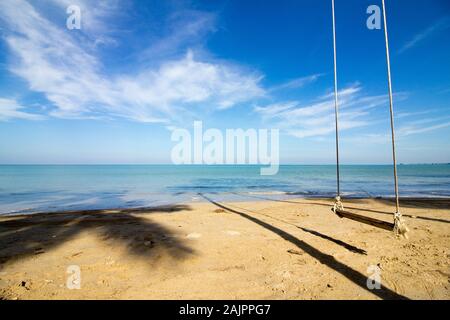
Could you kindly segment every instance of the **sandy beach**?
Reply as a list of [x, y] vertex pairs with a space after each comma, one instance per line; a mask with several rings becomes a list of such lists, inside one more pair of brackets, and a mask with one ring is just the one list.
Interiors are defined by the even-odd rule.
[[[331, 200], [323, 199], [267, 200], [233, 203], [214, 203], [214, 196], [209, 197], [202, 203], [185, 204], [151, 209], [125, 210], [112, 210], [8, 216], [0, 217], [0, 296], [4, 299], [306, 299], [450, 299], [449, 267], [450, 247], [450, 200], [426, 200], [413, 199], [401, 201], [402, 212], [410, 229], [409, 239], [399, 239], [392, 233], [335, 216], [330, 210]], [[346, 207], [362, 214], [388, 221], [392, 220], [393, 203], [387, 200], [376, 199], [346, 200]], [[81, 288], [69, 290], [66, 285], [68, 275], [67, 268], [72, 265], [80, 266], [81, 274]], [[381, 272], [381, 289], [368, 289], [367, 279], [370, 266], [377, 266]]]

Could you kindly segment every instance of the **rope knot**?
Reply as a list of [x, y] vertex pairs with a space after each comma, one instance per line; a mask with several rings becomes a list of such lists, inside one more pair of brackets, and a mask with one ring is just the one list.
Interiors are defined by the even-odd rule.
[[344, 210], [344, 207], [341, 201], [341, 197], [340, 196], [336, 196], [335, 198], [335, 202], [333, 208], [333, 210], [336, 214], [337, 212], [337, 210]]
[[407, 233], [409, 232], [409, 229], [404, 221], [400, 212], [396, 212], [394, 215], [394, 231], [397, 236], [402, 236], [408, 239]]

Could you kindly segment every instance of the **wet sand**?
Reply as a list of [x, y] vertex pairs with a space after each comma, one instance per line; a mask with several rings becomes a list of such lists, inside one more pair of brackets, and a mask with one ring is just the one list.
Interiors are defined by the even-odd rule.
[[[329, 210], [332, 202], [326, 199], [266, 200], [235, 203], [214, 203], [214, 195], [203, 202], [149, 209], [129, 210], [109, 210], [9, 216], [0, 217], [0, 297], [4, 299], [450, 299], [450, 199], [411, 199], [402, 201], [402, 212], [410, 230], [409, 239], [397, 238], [393, 233], [337, 217]], [[371, 217], [391, 221], [394, 206], [391, 201], [375, 199], [345, 201], [346, 208]], [[67, 289], [68, 276], [67, 268], [74, 265], [81, 269], [80, 289]], [[367, 278], [374, 270], [380, 270], [381, 289], [367, 288]]]

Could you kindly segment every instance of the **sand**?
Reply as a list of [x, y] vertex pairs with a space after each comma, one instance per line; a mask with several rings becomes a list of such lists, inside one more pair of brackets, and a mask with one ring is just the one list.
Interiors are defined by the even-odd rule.
[[[185, 204], [151, 209], [73, 212], [0, 217], [0, 298], [7, 299], [445, 299], [450, 299], [449, 267], [450, 227], [450, 200], [402, 200], [402, 212], [410, 229], [409, 239], [397, 238], [393, 233], [335, 216], [330, 210], [331, 201], [324, 199], [301, 199], [278, 201], [258, 199], [262, 201], [216, 204], [209, 202]], [[363, 199], [345, 202], [347, 208], [372, 210], [357, 212], [390, 222], [393, 205], [390, 201], [378, 199]], [[67, 284], [69, 266], [77, 266], [81, 269], [80, 289], [68, 289]], [[367, 277], [379, 271], [381, 289], [370, 289], [367, 285]]]

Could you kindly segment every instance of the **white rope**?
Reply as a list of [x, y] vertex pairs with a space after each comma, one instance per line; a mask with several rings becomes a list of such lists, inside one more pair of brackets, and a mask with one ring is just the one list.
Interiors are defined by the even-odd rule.
[[337, 71], [337, 65], [336, 42], [336, 34], [335, 11], [335, 2], [336, 1], [332, 0], [332, 6], [333, 28], [333, 41], [334, 63], [334, 83], [335, 117], [336, 153], [336, 166], [337, 188], [337, 192], [335, 200], [334, 210], [339, 209], [343, 209], [343, 206], [341, 202], [340, 193], [340, 173], [339, 150], [339, 127], [338, 123], [339, 115], [338, 92]]
[[387, 69], [388, 83], [389, 96], [390, 116], [391, 132], [392, 150], [393, 164], [394, 178], [395, 196], [396, 206], [396, 211], [394, 215], [394, 225], [395, 223], [394, 231], [398, 234], [405, 234], [408, 230], [402, 219], [400, 211], [399, 200], [398, 182], [396, 156], [395, 141], [394, 112], [393, 109], [393, 100], [392, 89], [391, 72], [390, 59], [389, 46], [387, 25], [387, 21], [385, 4], [385, 0], [382, 0], [384, 23], [385, 40], [386, 50]]

